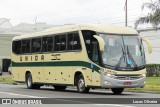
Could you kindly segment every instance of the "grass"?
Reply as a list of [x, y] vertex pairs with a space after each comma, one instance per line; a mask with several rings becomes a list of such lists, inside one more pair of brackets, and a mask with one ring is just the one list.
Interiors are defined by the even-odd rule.
[[0, 77], [0, 82], [8, 84], [14, 84], [15, 83], [12, 79], [12, 77]]
[[156, 92], [160, 93], [160, 77], [147, 77], [146, 82], [146, 84], [144, 88], [126, 88], [125, 91], [130, 91], [143, 92], [153, 92], [158, 93]]

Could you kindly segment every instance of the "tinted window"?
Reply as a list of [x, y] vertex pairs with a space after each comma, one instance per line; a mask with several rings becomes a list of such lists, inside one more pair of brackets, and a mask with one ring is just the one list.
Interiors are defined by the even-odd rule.
[[32, 39], [32, 53], [42, 52], [41, 51], [41, 38], [34, 38], [36, 39]]
[[12, 47], [12, 51], [17, 54], [20, 54], [21, 46], [21, 41], [13, 41]]
[[73, 37], [74, 39], [73, 33], [69, 34], [68, 35], [68, 43], [67, 50], [72, 50], [73, 48]]
[[81, 48], [80, 40], [79, 37], [78, 33], [73, 33], [75, 34], [68, 34], [68, 45], [67, 49], [70, 50], [80, 50]]
[[55, 45], [54, 50], [57, 51], [62, 51], [66, 50], [66, 35], [57, 35], [59, 36], [55, 36], [55, 44], [54, 47]]
[[76, 33], [74, 34], [73, 45], [73, 50], [77, 50], [81, 49], [80, 39], [78, 33]]
[[60, 36], [55, 36], [55, 46], [54, 44], [55, 48], [54, 46], [54, 51], [60, 51]]
[[42, 52], [51, 52], [53, 49], [53, 37], [43, 37], [42, 48]]
[[60, 52], [61, 51], [67, 50], [66, 49], [66, 35], [62, 35], [61, 38]]
[[21, 51], [22, 55], [24, 53], [30, 53], [30, 40], [22, 40], [22, 44]]

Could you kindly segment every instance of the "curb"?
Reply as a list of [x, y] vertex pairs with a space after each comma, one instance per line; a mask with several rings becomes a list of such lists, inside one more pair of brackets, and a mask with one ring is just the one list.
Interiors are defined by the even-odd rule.
[[19, 85], [15, 82], [11, 83], [1, 82], [0, 83], [0, 84], [4, 84], [15, 85]]
[[13, 85], [22, 85], [22, 83], [13, 82], [13, 83], [1, 82], [0, 83], [0, 84], [4, 84]]

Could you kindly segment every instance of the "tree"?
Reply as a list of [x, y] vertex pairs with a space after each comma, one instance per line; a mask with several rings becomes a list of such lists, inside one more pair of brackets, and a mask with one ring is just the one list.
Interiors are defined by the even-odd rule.
[[149, 3], [144, 3], [142, 6], [142, 10], [145, 8], [147, 8], [151, 10], [151, 12], [146, 15], [147, 16], [141, 17], [137, 20], [136, 21], [135, 23], [135, 27], [136, 29], [139, 24], [149, 23], [153, 25], [152, 26], [155, 28], [157, 28], [160, 23], [160, 0], [155, 1], [151, 0], [151, 2]]

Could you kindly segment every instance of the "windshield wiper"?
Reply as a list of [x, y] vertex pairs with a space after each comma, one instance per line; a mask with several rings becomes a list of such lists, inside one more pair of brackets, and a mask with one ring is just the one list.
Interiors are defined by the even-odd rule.
[[[138, 66], [137, 65], [135, 61], [129, 51], [129, 50], [127, 45], [127, 50], [128, 58], [132, 60], [130, 61], [132, 61], [135, 68], [137, 69]], [[127, 63], [127, 65], [128, 65], [128, 64]]]
[[116, 70], [119, 66], [120, 68], [120, 65], [124, 57], [124, 62], [126, 58], [125, 56], [126, 56], [125, 50], [124, 52], [122, 45], [121, 47], [123, 53], [118, 62], [118, 63], [115, 68]]

